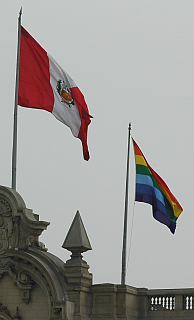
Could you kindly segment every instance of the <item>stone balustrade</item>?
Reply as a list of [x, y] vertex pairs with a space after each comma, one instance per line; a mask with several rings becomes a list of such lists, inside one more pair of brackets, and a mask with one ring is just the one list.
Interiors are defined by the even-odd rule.
[[194, 289], [163, 289], [149, 290], [145, 288], [137, 288], [129, 286], [106, 284], [92, 285], [93, 300], [91, 305], [93, 305], [90, 317], [96, 320], [100, 318], [107, 319], [118, 319], [122, 320], [126, 319], [135, 320], [171, 320], [175, 319], [179, 320], [194, 319]]
[[[194, 288], [188, 289], [160, 289], [152, 290], [138, 289], [140, 297], [140, 303], [139, 307], [142, 313], [139, 319], [155, 319], [159, 320], [165, 319], [169, 320], [176, 319], [184, 320], [189, 319], [194, 319]], [[146, 307], [147, 310], [145, 310], [145, 305]]]

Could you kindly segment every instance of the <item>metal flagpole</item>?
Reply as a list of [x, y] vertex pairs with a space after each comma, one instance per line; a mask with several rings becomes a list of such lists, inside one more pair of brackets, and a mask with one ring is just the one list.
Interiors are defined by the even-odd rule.
[[14, 116], [13, 136], [13, 140], [12, 159], [12, 189], [16, 190], [16, 170], [17, 150], [17, 123], [18, 103], [18, 99], [19, 79], [19, 73], [20, 53], [20, 48], [21, 28], [21, 24], [22, 6], [19, 13], [18, 22], [18, 35], [17, 54], [16, 74], [15, 94]]
[[129, 162], [130, 144], [130, 139], [131, 123], [129, 123], [129, 126], [128, 131], [129, 129], [128, 136], [128, 146], [127, 159], [127, 163], [126, 180], [126, 184], [125, 197], [125, 201], [124, 218], [124, 222], [123, 237], [123, 241], [122, 258], [122, 267], [121, 280], [121, 284], [124, 285], [125, 285], [126, 269], [126, 250], [127, 232], [127, 223], [128, 205], [128, 194], [129, 176]]

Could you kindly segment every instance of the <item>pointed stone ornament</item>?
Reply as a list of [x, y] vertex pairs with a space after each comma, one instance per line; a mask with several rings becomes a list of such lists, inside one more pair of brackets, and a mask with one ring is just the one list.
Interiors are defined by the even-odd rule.
[[77, 211], [73, 221], [66, 237], [62, 246], [64, 248], [72, 252], [72, 258], [79, 257], [81, 258], [81, 253], [92, 249], [91, 245], [86, 232], [83, 222], [80, 215], [79, 211]]
[[89, 266], [86, 261], [83, 260], [81, 253], [85, 252], [92, 249], [91, 245], [81, 218], [79, 211], [77, 211], [73, 221], [68, 232], [62, 247], [72, 252], [71, 259], [67, 260], [64, 266], [65, 272], [65, 276], [67, 280], [69, 285], [78, 288], [86, 287], [87, 288], [92, 285], [92, 274], [88, 273]]

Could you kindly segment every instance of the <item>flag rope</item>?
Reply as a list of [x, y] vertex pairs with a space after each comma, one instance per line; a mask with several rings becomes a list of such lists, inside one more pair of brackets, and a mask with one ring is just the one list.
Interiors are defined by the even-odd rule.
[[129, 246], [128, 253], [127, 266], [127, 270], [129, 265], [129, 261], [131, 250], [132, 236], [133, 231], [134, 217], [135, 205], [135, 201], [134, 199], [133, 210], [132, 221], [131, 226], [130, 237]]

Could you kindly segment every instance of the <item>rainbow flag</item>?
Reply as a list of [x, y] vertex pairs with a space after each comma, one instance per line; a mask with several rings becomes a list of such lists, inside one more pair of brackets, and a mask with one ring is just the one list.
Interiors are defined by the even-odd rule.
[[135, 199], [136, 201], [148, 203], [152, 205], [153, 215], [154, 218], [168, 227], [173, 234], [176, 228], [176, 221], [183, 209], [177, 200], [171, 192], [166, 184], [160, 176], [151, 168], [136, 142], [132, 138], [133, 142], [135, 155], [136, 165], [136, 195]]

